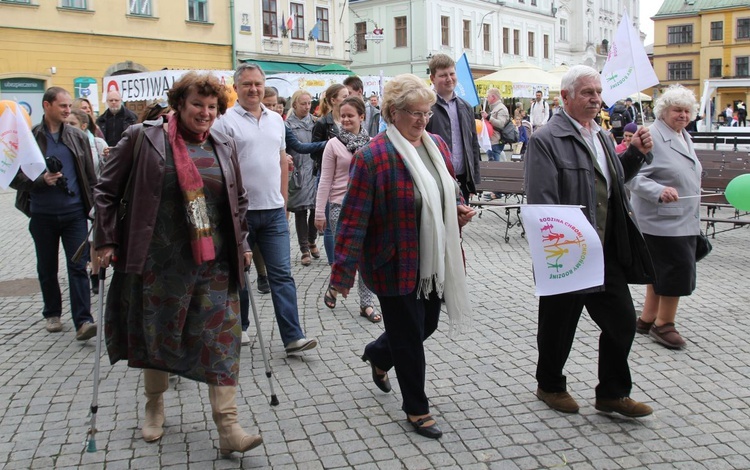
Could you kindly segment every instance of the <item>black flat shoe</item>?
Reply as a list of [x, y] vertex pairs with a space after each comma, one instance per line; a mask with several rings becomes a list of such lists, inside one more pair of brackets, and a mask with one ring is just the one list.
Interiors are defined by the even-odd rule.
[[429, 421], [435, 421], [433, 417], [429, 416], [413, 421], [407, 416], [407, 420], [414, 428], [418, 434], [431, 439], [437, 439], [441, 437], [443, 433], [439, 428], [436, 422], [429, 426], [424, 426], [424, 422], [425, 423]]
[[378, 374], [376, 366], [372, 363], [366, 353], [361, 356], [363, 361], [370, 364], [372, 371], [372, 379], [376, 386], [382, 391], [386, 393], [390, 393], [392, 389], [387, 373], [382, 374]]

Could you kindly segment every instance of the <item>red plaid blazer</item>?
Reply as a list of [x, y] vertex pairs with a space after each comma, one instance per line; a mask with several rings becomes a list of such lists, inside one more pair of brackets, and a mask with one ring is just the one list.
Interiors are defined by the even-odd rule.
[[[378, 295], [388, 296], [405, 295], [413, 291], [416, 286], [419, 263], [419, 253], [414, 186], [411, 176], [392, 143], [383, 131], [354, 155], [350, 168], [350, 179], [343, 203], [336, 235], [335, 257], [331, 277], [331, 285], [335, 288], [351, 288], [354, 282], [357, 269], [368, 288]], [[451, 175], [456, 178], [450, 160], [450, 151], [445, 142], [438, 135], [430, 134], [440, 151]]]

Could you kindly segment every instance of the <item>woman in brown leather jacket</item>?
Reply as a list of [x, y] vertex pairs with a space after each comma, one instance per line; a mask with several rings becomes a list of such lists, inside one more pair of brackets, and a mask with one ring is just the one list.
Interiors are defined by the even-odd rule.
[[164, 410], [163, 393], [168, 389], [168, 372], [208, 384], [213, 417], [219, 431], [220, 453], [243, 452], [262, 444], [261, 436], [246, 434], [237, 421], [236, 388], [239, 370], [241, 328], [239, 318], [238, 290], [243, 279], [242, 270], [251, 260], [245, 216], [247, 204], [233, 140], [210, 128], [216, 117], [226, 111], [228, 98], [225, 88], [211, 75], [192, 72], [182, 77], [169, 91], [169, 104], [176, 113], [163, 120], [131, 126], [115, 148], [95, 190], [97, 227], [95, 241], [98, 256], [104, 268], [113, 261], [115, 271], [107, 299], [105, 329], [110, 361], [127, 360], [129, 366], [143, 369], [146, 403], [142, 436], [149, 443], [163, 436]]

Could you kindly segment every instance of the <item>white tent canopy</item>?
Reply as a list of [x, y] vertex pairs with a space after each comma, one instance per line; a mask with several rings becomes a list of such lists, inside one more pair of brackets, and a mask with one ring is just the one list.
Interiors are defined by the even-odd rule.
[[[482, 77], [478, 80], [495, 81], [504, 81], [513, 83], [514, 92], [514, 96], [525, 96], [529, 91], [533, 90], [542, 89], [545, 95], [548, 95], [549, 89], [557, 82], [559, 87], [559, 78], [557, 81], [553, 75], [543, 70], [539, 67], [522, 61], [518, 63], [505, 66], [496, 72]], [[518, 94], [521, 88], [528, 88], [522, 95]], [[533, 98], [533, 93], [529, 96]]]

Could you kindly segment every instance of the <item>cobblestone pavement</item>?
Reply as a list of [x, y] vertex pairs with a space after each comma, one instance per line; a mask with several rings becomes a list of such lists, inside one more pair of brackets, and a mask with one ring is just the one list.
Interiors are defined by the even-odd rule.
[[[206, 386], [187, 380], [175, 380], [165, 395], [167, 421], [162, 441], [150, 445], [140, 440], [139, 423], [144, 416], [140, 372], [102, 358], [96, 453], [82, 452], [91, 400], [95, 342], [76, 343], [68, 309], [63, 315], [64, 333], [51, 335], [42, 328], [41, 297], [35, 282], [35, 257], [25, 217], [13, 208], [13, 192], [0, 192], [1, 241], [0, 252], [0, 468], [117, 468], [304, 468], [420, 469], [424, 468], [501, 469], [573, 468], [578, 469], [750, 469], [750, 333], [748, 279], [750, 231], [743, 229], [717, 235], [713, 253], [699, 264], [697, 292], [681, 302], [677, 325], [690, 344], [684, 351], [670, 351], [638, 334], [631, 355], [635, 398], [653, 405], [656, 413], [639, 421], [598, 413], [593, 408], [597, 361], [597, 328], [585, 314], [581, 319], [576, 343], [566, 366], [570, 390], [583, 406], [579, 415], [564, 415], [549, 409], [535, 397], [536, 307], [527, 245], [518, 228], [512, 229], [510, 243], [502, 242], [499, 218], [486, 212], [465, 230], [464, 243], [476, 320], [471, 331], [453, 342], [446, 335], [446, 323], [427, 343], [427, 394], [445, 435], [438, 442], [418, 436], [405, 424], [398, 384], [393, 380], [395, 394], [373, 391], [369, 367], [359, 359], [363, 346], [382, 331], [382, 324], [372, 324], [359, 316], [356, 294], [329, 311], [322, 302], [329, 267], [321, 260], [303, 268], [296, 247], [292, 247], [294, 275], [298, 286], [300, 314], [306, 333], [319, 339], [320, 347], [296, 357], [286, 357], [274, 322], [270, 296], [257, 294], [263, 333], [270, 352], [279, 406], [269, 406], [269, 388], [257, 339], [242, 351], [242, 373], [238, 401], [242, 426], [261, 433], [266, 444], [246, 454], [220, 458], [215, 446], [219, 436], [211, 419]], [[643, 287], [632, 287], [637, 309], [643, 298]]]

